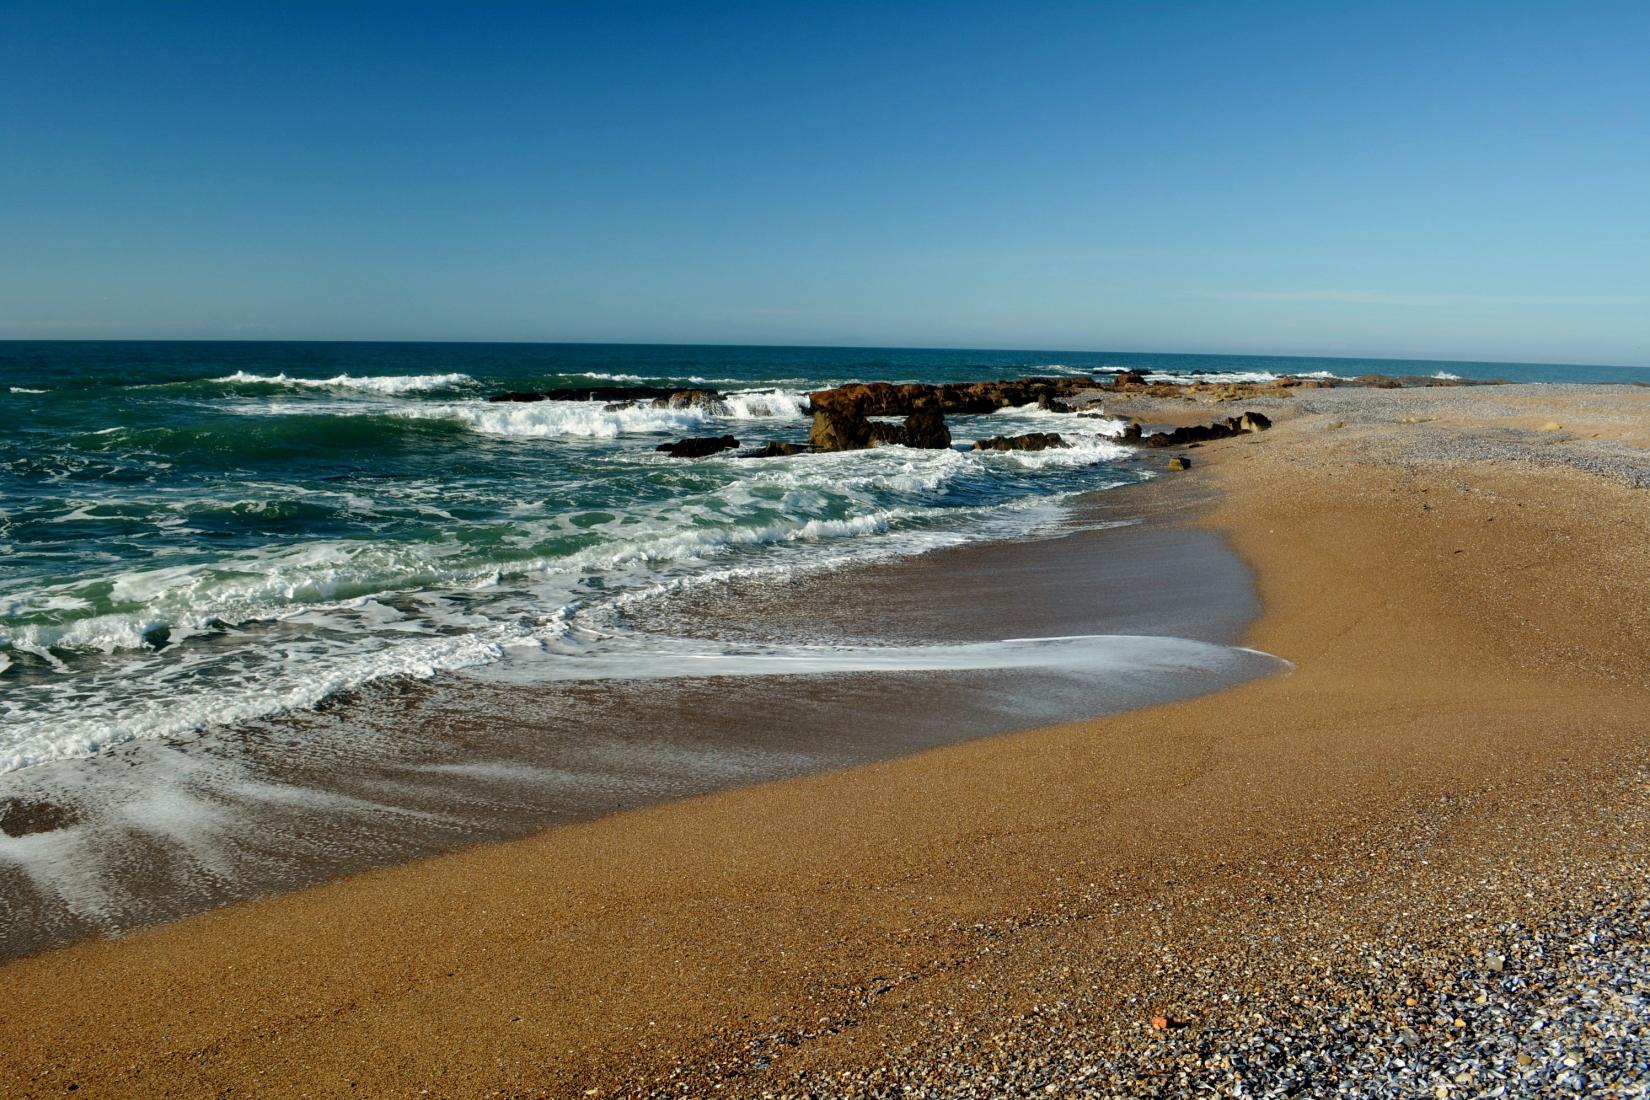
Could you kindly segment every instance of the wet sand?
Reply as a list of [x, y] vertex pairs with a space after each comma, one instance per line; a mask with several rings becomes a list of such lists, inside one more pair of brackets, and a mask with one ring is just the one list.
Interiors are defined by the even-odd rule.
[[[1444, 428], [1365, 423], [1352, 409], [1278, 411], [1272, 433], [1200, 447], [1184, 487], [1218, 486], [1221, 501], [1207, 520], [1255, 569], [1264, 612], [1244, 640], [1295, 662], [1295, 671], [1167, 705], [955, 744], [891, 760], [657, 805], [203, 915], [117, 941], [84, 943], [0, 968], [0, 1090], [20, 1096], [59, 1095], [72, 1083], [93, 1095], [590, 1095], [620, 1092], [846, 1095], [979, 1070], [971, 1096], [1030, 1090], [1010, 1069], [1061, 1046], [1080, 1046], [1142, 1091], [1162, 1051], [1342, 997], [1347, 1013], [1403, 1011], [1401, 1004], [1354, 1002], [1341, 972], [1365, 973], [1396, 944], [1455, 951], [1444, 932], [1538, 916], [1573, 902], [1641, 856], [1650, 694], [1650, 504], [1621, 480], [1555, 461], [1516, 466], [1461, 445], [1471, 417]], [[1231, 1074], [1198, 1061], [1194, 1081]]]
[[[41, 767], [5, 777], [11, 807], [57, 814], [74, 826], [0, 838], [0, 957], [17, 957], [93, 935], [123, 932], [250, 898], [288, 891], [370, 869], [734, 786], [868, 763], [965, 739], [1181, 698], [1274, 670], [1258, 656], [1219, 673], [1175, 670], [1099, 677], [1033, 669], [547, 683], [482, 675], [388, 685], [334, 701], [320, 711], [168, 744], [136, 743], [96, 759]], [[1012, 544], [974, 544], [900, 560], [799, 576], [783, 584], [757, 580], [711, 586], [637, 607], [633, 629], [750, 643], [853, 642], [879, 647], [1074, 634], [1170, 635], [1223, 644], [1234, 642], [1259, 608], [1247, 568], [1217, 533], [1183, 525], [1207, 501], [1158, 480], [1096, 493], [1047, 535]]]

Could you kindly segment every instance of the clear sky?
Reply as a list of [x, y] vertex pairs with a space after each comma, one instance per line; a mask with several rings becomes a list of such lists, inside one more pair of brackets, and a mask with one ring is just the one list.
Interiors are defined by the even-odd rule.
[[855, 344], [1374, 355], [1650, 364], [1650, 3], [865, 3], [586, 3], [86, 4], [0, 0], [0, 337], [448, 339]]

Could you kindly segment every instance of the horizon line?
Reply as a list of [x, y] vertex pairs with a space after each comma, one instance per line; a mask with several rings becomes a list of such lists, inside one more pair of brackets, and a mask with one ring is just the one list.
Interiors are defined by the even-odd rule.
[[1477, 359], [1422, 357], [1389, 354], [1311, 354], [1296, 352], [1238, 352], [1055, 348], [927, 344], [870, 344], [719, 342], [592, 340], [431, 339], [389, 338], [119, 337], [7, 337], [0, 337], [0, 345], [17, 343], [196, 344], [371, 344], [605, 347], [767, 348], [783, 350], [914, 351], [1076, 354], [1081, 355], [1139, 355], [1212, 356], [1235, 358], [1437, 363], [1526, 366], [1562, 366], [1628, 370], [1650, 370], [1650, 364], [1607, 363], [1537, 359]]

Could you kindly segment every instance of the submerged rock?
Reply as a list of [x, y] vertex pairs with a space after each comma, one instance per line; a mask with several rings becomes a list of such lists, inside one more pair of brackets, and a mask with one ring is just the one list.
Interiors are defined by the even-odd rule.
[[737, 457], [744, 458], [757, 458], [788, 457], [801, 454], [812, 453], [814, 449], [811, 445], [794, 443], [787, 441], [771, 441], [760, 447], [740, 452]]
[[1071, 446], [1059, 433], [1028, 433], [1016, 436], [998, 436], [976, 441], [973, 446], [973, 450], [1019, 451], [1038, 451], [1053, 449], [1069, 448]]
[[672, 457], [689, 459], [705, 457], [725, 450], [737, 448], [740, 442], [730, 434], [718, 437], [693, 437], [685, 438], [674, 443], [659, 444], [654, 450]]
[[724, 415], [728, 408], [721, 394], [715, 390], [695, 389], [685, 389], [672, 392], [654, 399], [653, 406], [657, 408], [688, 409], [700, 409], [712, 415]]

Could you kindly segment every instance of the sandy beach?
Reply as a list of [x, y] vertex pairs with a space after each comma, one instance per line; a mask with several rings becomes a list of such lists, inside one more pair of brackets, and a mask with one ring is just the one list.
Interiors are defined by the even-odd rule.
[[[887, 760], [652, 805], [206, 913], [115, 940], [88, 941], [0, 966], [0, 1093], [10, 1096], [378, 1096], [1195, 1094], [1199, 1088], [1264, 1092], [1297, 1074], [1325, 1094], [1350, 1080], [1377, 1094], [1476, 1095], [1632, 1075], [1643, 969], [1638, 933], [1600, 915], [1641, 912], [1650, 738], [1650, 459], [1642, 449], [1648, 391], [1623, 387], [1517, 387], [1311, 390], [1255, 403], [1274, 429], [1189, 450], [1193, 468], [1152, 483], [1161, 515], [1223, 538], [1252, 569], [1263, 610], [1241, 641], [1294, 667], [1195, 699], [929, 748]], [[1564, 984], [1508, 981], [1584, 957], [1613, 928], [1627, 975], [1578, 1017], [1593, 1028], [1572, 1042], [1529, 1039], [1500, 1007]], [[1167, 423], [1237, 411], [1138, 398], [1110, 410]]]

